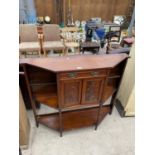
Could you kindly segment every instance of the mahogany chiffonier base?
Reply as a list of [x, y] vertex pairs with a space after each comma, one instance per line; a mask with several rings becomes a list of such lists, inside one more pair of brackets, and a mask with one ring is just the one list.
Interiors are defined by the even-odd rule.
[[[60, 136], [62, 136], [63, 131], [85, 127], [94, 125], [96, 130], [99, 124], [108, 113], [111, 115], [114, 104], [116, 96], [117, 91], [119, 87], [123, 72], [128, 56], [127, 54], [113, 54], [109, 55], [83, 55], [54, 58], [20, 59], [20, 65], [23, 69], [22, 75], [24, 76], [34, 115], [37, 128], [40, 123], [52, 129], [56, 130], [60, 132]], [[45, 113], [41, 115], [38, 112], [36, 108], [36, 103], [39, 103], [55, 109], [58, 112], [50, 114]], [[111, 101], [109, 105], [105, 105], [105, 101], [111, 96]]]

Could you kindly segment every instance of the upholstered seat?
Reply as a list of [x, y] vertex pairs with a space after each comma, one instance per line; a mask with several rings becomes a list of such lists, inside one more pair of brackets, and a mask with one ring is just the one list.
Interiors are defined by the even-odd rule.
[[40, 47], [40, 46], [38, 42], [23, 42], [19, 44], [19, 49], [21, 52], [28, 51], [37, 51]]
[[56, 50], [60, 50], [64, 48], [64, 46], [62, 42], [60, 41], [45, 41], [47, 42], [43, 42], [43, 48], [47, 50], [52, 50], [50, 49]]

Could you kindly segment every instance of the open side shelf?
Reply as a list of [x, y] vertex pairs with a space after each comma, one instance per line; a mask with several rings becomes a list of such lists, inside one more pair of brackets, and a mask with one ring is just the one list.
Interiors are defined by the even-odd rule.
[[56, 83], [51, 83], [53, 84], [47, 84], [35, 85], [31, 85], [33, 94], [36, 101], [40, 103], [44, 104], [53, 108], [58, 108], [58, 100], [57, 91], [57, 87]]
[[[85, 127], [93, 125], [95, 125], [97, 119], [97, 115], [98, 109], [99, 108], [95, 107], [94, 108], [78, 110], [62, 112], [62, 126], [63, 130], [69, 130], [77, 128]], [[50, 128], [55, 130], [59, 130], [60, 129], [59, 122], [59, 114], [58, 112], [56, 113], [45, 115], [39, 115], [38, 118], [39, 123], [40, 123]], [[99, 122], [101, 122], [104, 117], [110, 112], [110, 106], [103, 106], [101, 110], [99, 118]]]

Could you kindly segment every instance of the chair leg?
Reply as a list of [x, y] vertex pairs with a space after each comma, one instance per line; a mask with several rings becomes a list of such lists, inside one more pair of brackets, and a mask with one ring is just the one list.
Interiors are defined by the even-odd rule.
[[62, 51], [62, 55], [63, 55], [67, 54], [64, 52], [66, 52], [64, 48]]
[[77, 50], [77, 54], [80, 54], [80, 48], [78, 46]]
[[24, 57], [26, 58], [26, 50], [24, 53]]
[[19, 51], [19, 58], [22, 58], [22, 52]]
[[41, 57], [41, 50], [39, 48], [39, 57]]
[[64, 55], [68, 55], [68, 48], [65, 48], [64, 51]]
[[44, 52], [44, 56], [47, 57], [47, 54], [45, 49], [42, 51]]

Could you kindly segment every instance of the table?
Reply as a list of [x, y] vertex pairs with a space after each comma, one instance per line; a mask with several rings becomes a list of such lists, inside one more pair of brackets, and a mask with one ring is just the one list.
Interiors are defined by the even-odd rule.
[[[63, 131], [95, 125], [95, 129], [97, 129], [98, 125], [104, 118], [108, 113], [111, 114], [115, 101], [116, 94], [120, 83], [128, 55], [123, 53], [124, 54], [104, 55], [78, 55], [62, 57], [48, 58], [40, 58], [34, 59], [30, 58], [24, 59], [20, 59], [20, 65], [23, 69], [29, 94], [37, 128], [40, 123], [50, 128], [60, 132], [61, 137]], [[57, 112], [49, 113], [39, 114], [36, 109], [36, 102], [46, 105], [57, 110]], [[105, 105], [105, 101], [112, 96], [111, 102]]]
[[93, 53], [93, 54], [97, 54], [99, 51], [100, 45], [96, 42], [82, 42], [80, 45], [80, 51], [82, 51], [83, 55], [85, 51], [89, 51]]

